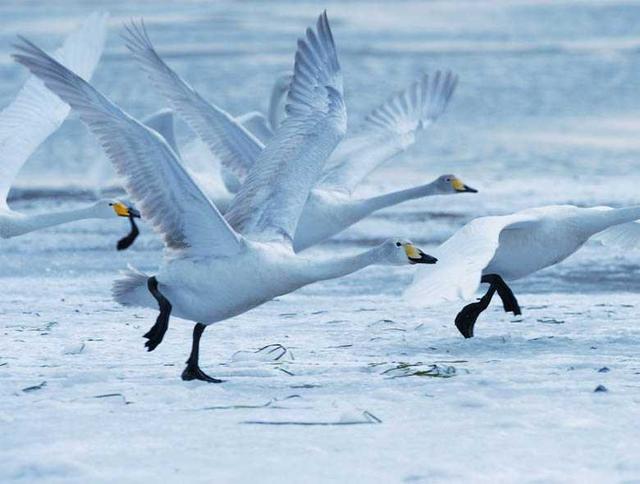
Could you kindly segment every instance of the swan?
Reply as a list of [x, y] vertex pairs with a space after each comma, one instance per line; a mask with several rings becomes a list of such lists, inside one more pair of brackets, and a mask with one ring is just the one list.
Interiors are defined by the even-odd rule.
[[259, 111], [252, 111], [235, 117], [235, 121], [240, 124], [255, 136], [258, 140], [264, 144], [270, 139], [283, 120], [285, 115], [285, 107], [287, 95], [292, 78], [292, 73], [285, 72], [276, 77], [269, 100], [268, 110], [266, 115]]
[[[117, 243], [119, 251], [131, 245], [138, 231], [133, 218], [139, 216], [135, 209], [118, 200], [100, 200], [89, 206], [77, 209], [37, 214], [24, 214], [10, 209], [7, 201], [10, 189], [21, 168], [34, 151], [54, 132], [60, 127], [70, 111], [69, 106], [48, 90], [38, 78], [32, 76], [26, 82], [16, 97], [0, 114], [0, 156], [2, 160], [0, 167], [0, 237], [9, 238], [57, 225], [84, 219], [107, 219], [116, 216], [128, 217], [132, 225], [132, 232]], [[68, 36], [62, 47], [55, 52], [54, 56], [85, 79], [90, 78], [102, 54], [106, 33], [107, 14], [95, 13], [87, 18], [79, 28]]]
[[160, 309], [155, 325], [145, 334], [147, 350], [152, 351], [160, 344], [167, 329], [171, 314], [195, 322], [191, 352], [182, 375], [183, 380], [221, 381], [206, 375], [199, 367], [199, 342], [205, 327], [245, 312], [271, 299], [317, 281], [340, 277], [374, 264], [412, 264], [437, 262], [407, 240], [392, 239], [361, 254], [324, 259], [304, 258], [293, 251], [292, 240], [296, 224], [310, 190], [321, 171], [323, 164], [346, 132], [346, 110], [343, 100], [342, 77], [328, 20], [325, 11], [298, 42], [294, 73], [287, 106], [288, 117], [262, 152], [230, 208], [228, 217], [237, 229], [230, 225], [183, 168], [176, 154], [162, 137], [122, 111], [91, 86], [24, 38], [18, 45], [14, 58], [43, 80], [50, 89], [71, 105], [99, 139], [144, 217], [162, 237], [165, 245], [165, 257], [157, 273], [151, 277], [133, 269], [113, 284], [113, 296], [119, 304]]
[[444, 301], [471, 299], [481, 283], [489, 284], [488, 292], [479, 300], [464, 307], [455, 319], [456, 326], [465, 338], [473, 337], [475, 323], [481, 312], [485, 310], [496, 292], [503, 302], [504, 311], [519, 315], [521, 310], [517, 300], [506, 282], [520, 279], [540, 270], [559, 263], [581, 248], [586, 241], [595, 236], [603, 243], [614, 246], [628, 248], [640, 241], [640, 224], [634, 221], [640, 218], [640, 206], [614, 209], [607, 207], [579, 207], [571, 205], [558, 205], [527, 209], [509, 215], [481, 217], [473, 220], [458, 231], [433, 252], [440, 262], [432, 271], [417, 271], [413, 282], [405, 292], [407, 298], [417, 305], [429, 305]]
[[[342, 231], [376, 211], [410, 200], [428, 196], [477, 192], [453, 175], [444, 175], [429, 183], [416, 187], [370, 198], [354, 198], [353, 191], [366, 176], [384, 162], [403, 151], [414, 143], [418, 132], [434, 122], [444, 111], [457, 84], [457, 75], [437, 73], [431, 77], [425, 74], [406, 89], [393, 96], [370, 114], [361, 128], [337, 147], [309, 195], [295, 233], [293, 245], [297, 253]], [[124, 38], [128, 48], [156, 87], [167, 99], [172, 108], [183, 118], [207, 145], [225, 168], [243, 181], [264, 147], [263, 143], [238, 120], [220, 108], [209, 103], [165, 63], [156, 52], [146, 32], [144, 24], [126, 26]]]
[[201, 166], [204, 163], [199, 163], [197, 159], [201, 151], [200, 147], [196, 145], [195, 150], [187, 149], [185, 157], [177, 145], [175, 134], [175, 116], [173, 111], [167, 108], [163, 108], [153, 113], [142, 120], [142, 123], [154, 130], [164, 138], [179, 158], [184, 161], [185, 168], [201, 188], [214, 204], [222, 213], [226, 212], [233, 198], [234, 194], [240, 187], [232, 184], [236, 181], [222, 177], [221, 179], [211, 176], [208, 159], [206, 163], [206, 169]]

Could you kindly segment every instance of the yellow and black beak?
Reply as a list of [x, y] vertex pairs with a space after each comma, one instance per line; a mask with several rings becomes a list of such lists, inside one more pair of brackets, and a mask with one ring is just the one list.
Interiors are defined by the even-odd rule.
[[410, 244], [406, 244], [404, 247], [407, 256], [409, 260], [410, 264], [435, 264], [438, 260], [434, 257], [424, 253], [423, 251], [416, 247]]
[[139, 211], [132, 207], [127, 207], [124, 203], [120, 202], [116, 202], [112, 204], [112, 206], [114, 211], [118, 216], [132, 218], [140, 218], [140, 214]]
[[467, 192], [470, 193], [476, 193], [479, 191], [475, 189], [470, 187], [463, 183], [460, 179], [456, 178], [452, 178], [451, 184], [453, 188], [456, 192], [463, 193]]

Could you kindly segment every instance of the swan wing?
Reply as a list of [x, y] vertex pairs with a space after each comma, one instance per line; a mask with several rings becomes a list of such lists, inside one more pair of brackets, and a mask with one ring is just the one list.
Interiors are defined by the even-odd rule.
[[310, 190], [316, 182], [326, 160], [343, 137], [346, 130], [346, 110], [343, 98], [342, 77], [333, 39], [325, 11], [319, 18], [315, 30], [308, 28], [305, 38], [299, 40], [295, 59], [294, 74], [286, 106], [287, 116], [270, 141], [261, 153], [233, 202], [226, 218], [235, 229], [241, 233], [263, 240], [291, 240]]
[[[596, 234], [590, 238], [603, 245], [612, 247], [622, 251], [637, 250], [640, 246], [640, 221], [633, 221], [612, 226]], [[590, 210], [606, 212], [616, 209], [606, 206], [592, 207]]]
[[526, 213], [517, 213], [512, 215], [483, 217], [472, 220], [431, 253], [439, 259], [437, 263], [426, 270], [419, 270], [415, 273], [413, 282], [404, 293], [409, 302], [417, 306], [428, 306], [447, 301], [472, 299], [479, 285], [483, 270], [493, 258], [498, 247], [501, 233], [507, 230], [525, 230], [538, 222], [538, 218]]
[[98, 138], [117, 171], [124, 180], [125, 187], [144, 217], [163, 238], [166, 248], [173, 251], [186, 251], [190, 254], [231, 255], [241, 250], [242, 243], [239, 237], [229, 226], [219, 212], [188, 174], [167, 142], [156, 132], [129, 116], [90, 85], [26, 39], [21, 38], [21, 42], [16, 45], [17, 52], [13, 57], [43, 81], [47, 87], [57, 94], [75, 110]]
[[[0, 114], [0, 151], [2, 160], [0, 164], [0, 204], [4, 204], [11, 186], [24, 163], [45, 139], [58, 129], [69, 113], [69, 106], [48, 90], [37, 77], [30, 76], [14, 100]], [[85, 79], [90, 79], [102, 53], [106, 34], [106, 22], [108, 15], [103, 13], [94, 13], [85, 20], [79, 29], [69, 35], [62, 46], [54, 53], [54, 57]]]
[[220, 160], [223, 165], [240, 179], [246, 177], [254, 161], [263, 148], [263, 144], [229, 113], [207, 101], [163, 61], [154, 48], [146, 31], [144, 23], [137, 24], [133, 22], [126, 27], [123, 35], [127, 47], [147, 74], [154, 85], [168, 101], [170, 105], [186, 122]]
[[402, 152], [415, 143], [417, 133], [436, 121], [444, 112], [457, 84], [457, 76], [450, 72], [442, 73], [438, 71], [432, 76], [424, 75], [405, 89], [392, 96], [385, 102], [370, 113], [363, 124], [356, 132], [341, 143], [327, 165], [319, 184], [326, 189], [337, 189], [351, 193], [364, 178], [383, 163]]
[[633, 250], [637, 250], [640, 246], [640, 223], [635, 221], [613, 226], [595, 235], [594, 240], [598, 241], [604, 245], [610, 246], [624, 251]]

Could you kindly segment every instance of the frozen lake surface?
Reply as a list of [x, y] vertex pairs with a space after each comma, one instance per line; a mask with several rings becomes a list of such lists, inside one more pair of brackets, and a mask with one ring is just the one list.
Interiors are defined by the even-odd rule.
[[[513, 284], [525, 315], [510, 319], [496, 303], [478, 321], [475, 340], [463, 341], [452, 323], [459, 306], [442, 306], [426, 311], [409, 308], [398, 295], [411, 277], [412, 268], [371, 268], [341, 280], [314, 285], [206, 330], [200, 359], [207, 373], [227, 380], [225, 384], [183, 383], [179, 377], [190, 346], [191, 325], [174, 318], [162, 346], [146, 354], [141, 336], [154, 323], [154, 311], [123, 309], [110, 300], [110, 283], [127, 263], [152, 272], [160, 257], [160, 242], [143, 223], [141, 240], [127, 253], [114, 253], [115, 242], [127, 231], [126, 221], [107, 222], [86, 221], [1, 242], [0, 273], [3, 288], [0, 309], [0, 482], [138, 482], [149, 480], [180, 482], [640, 482], [640, 327], [638, 323], [640, 255], [617, 253], [592, 243], [560, 265]], [[91, 9], [108, 8], [112, 14], [106, 53], [94, 77], [96, 86], [136, 117], [164, 106], [124, 49], [118, 34], [123, 21], [144, 16], [152, 39], [169, 63], [205, 96], [235, 114], [264, 107], [273, 78], [291, 65], [295, 39], [325, 6], [328, 10], [345, 74], [345, 88], [352, 125], [391, 92], [411, 82], [420, 72], [451, 68], [461, 79], [447, 114], [404, 155], [374, 174], [362, 188], [363, 195], [414, 185], [451, 171], [482, 192], [477, 195], [424, 199], [381, 212], [313, 251], [321, 255], [360, 250], [391, 236], [409, 237], [426, 249], [434, 247], [470, 218], [552, 203], [623, 206], [637, 203], [640, 183], [640, 5], [629, 2], [395, 2], [391, 4], [284, 2], [169, 2], [55, 2], [0, 5], [0, 105], [10, 102], [27, 75], [8, 58], [18, 32], [51, 49]], [[113, 172], [92, 136], [73, 116], [28, 162], [12, 195], [12, 207], [29, 212], [84, 203], [97, 191], [114, 186]], [[191, 135], [180, 123], [179, 138], [184, 144]]]

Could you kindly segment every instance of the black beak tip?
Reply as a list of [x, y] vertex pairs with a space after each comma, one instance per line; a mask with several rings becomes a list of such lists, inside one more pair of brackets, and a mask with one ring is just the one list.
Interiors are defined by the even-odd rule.
[[472, 193], [478, 193], [478, 190], [470, 187], [466, 185], [464, 185], [464, 187], [463, 192]]
[[438, 260], [438, 259], [434, 257], [427, 254], [421, 253], [420, 258], [412, 259], [410, 259], [410, 263], [413, 264], [435, 264]]

